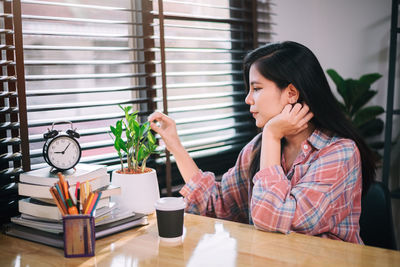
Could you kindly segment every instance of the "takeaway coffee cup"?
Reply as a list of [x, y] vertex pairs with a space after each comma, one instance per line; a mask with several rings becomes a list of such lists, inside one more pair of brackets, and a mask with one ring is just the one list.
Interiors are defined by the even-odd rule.
[[156, 202], [155, 206], [157, 218], [157, 222], [159, 235], [162, 241], [173, 242], [180, 240], [183, 233], [184, 209], [187, 206], [182, 197], [165, 197], [160, 199]]

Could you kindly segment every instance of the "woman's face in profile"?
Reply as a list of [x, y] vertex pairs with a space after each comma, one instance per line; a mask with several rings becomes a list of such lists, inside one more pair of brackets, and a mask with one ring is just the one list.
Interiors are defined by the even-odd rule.
[[255, 119], [257, 127], [261, 128], [272, 118], [279, 114], [283, 109], [285, 105], [289, 103], [284, 90], [280, 90], [274, 82], [265, 78], [258, 70], [254, 63], [250, 68], [249, 75], [249, 92], [245, 100], [246, 104], [250, 105], [250, 111]]

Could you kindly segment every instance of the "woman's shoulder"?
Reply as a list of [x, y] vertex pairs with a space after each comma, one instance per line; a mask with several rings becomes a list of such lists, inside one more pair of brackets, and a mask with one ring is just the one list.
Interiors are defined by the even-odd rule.
[[259, 133], [248, 142], [242, 149], [239, 156], [238, 160], [240, 161], [247, 162], [251, 160], [253, 153], [261, 143], [261, 134], [263, 133]]
[[252, 151], [253, 150], [259, 145], [260, 145], [261, 139], [262, 141], [262, 132], [259, 133], [255, 136], [247, 143], [243, 149], [244, 150], [248, 150]]
[[329, 134], [323, 133], [326, 141], [324, 145], [319, 148], [319, 156], [331, 156], [337, 158], [337, 160], [347, 160], [352, 159], [359, 160], [360, 156], [359, 150], [354, 140], [347, 138], [341, 137], [333, 134]]

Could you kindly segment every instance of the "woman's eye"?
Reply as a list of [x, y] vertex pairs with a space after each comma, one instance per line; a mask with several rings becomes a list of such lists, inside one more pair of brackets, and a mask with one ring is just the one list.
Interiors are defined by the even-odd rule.
[[254, 91], [258, 91], [262, 89], [263, 88], [254, 87], [253, 89]]

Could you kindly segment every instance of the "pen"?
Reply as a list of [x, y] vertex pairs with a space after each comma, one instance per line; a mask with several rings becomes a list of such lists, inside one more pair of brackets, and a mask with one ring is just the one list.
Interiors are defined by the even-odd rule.
[[90, 213], [91, 215], [92, 217], [94, 213], [97, 205], [101, 197], [102, 193], [101, 191], [97, 193], [99, 194], [98, 195], [96, 200]]
[[80, 211], [80, 188], [77, 188], [77, 195], [76, 200], [77, 198], [76, 207], [78, 211], [78, 213], [82, 213]]
[[80, 182], [78, 181], [75, 186], [75, 196], [77, 200], [79, 196], [78, 190], [80, 185]]

